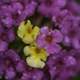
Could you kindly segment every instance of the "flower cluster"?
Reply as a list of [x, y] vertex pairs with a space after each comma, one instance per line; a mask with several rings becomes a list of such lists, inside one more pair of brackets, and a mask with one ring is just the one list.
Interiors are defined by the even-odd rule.
[[18, 0], [0, 0], [0, 45], [1, 43], [0, 48], [0, 52], [2, 52], [6, 50], [7, 49], [8, 49], [9, 44], [13, 42], [16, 38], [15, 27], [17, 27], [20, 23], [22, 21], [33, 14], [37, 5], [37, 3], [36, 2], [31, 0], [29, 3], [29, 0], [22, 0], [24, 1]]
[[24, 51], [25, 55], [28, 56], [26, 60], [29, 65], [33, 67], [39, 68], [43, 68], [45, 64], [41, 61], [46, 61], [48, 55], [49, 56], [51, 54], [58, 53], [61, 49], [60, 45], [57, 44], [60, 43], [63, 39], [63, 37], [60, 31], [56, 29], [54, 30], [51, 29], [46, 26], [47, 27], [43, 27], [40, 29], [36, 26], [33, 27], [30, 21], [28, 19], [27, 23], [23, 22], [21, 23], [19, 27], [17, 32], [19, 37], [21, 38], [24, 43], [29, 44], [31, 45], [26, 47], [25, 46]]
[[35, 70], [29, 69], [25, 62], [24, 63], [24, 59], [23, 61], [20, 57], [14, 50], [10, 49], [4, 53], [0, 53], [0, 79], [2, 80], [6, 79], [4, 80], [17, 80], [15, 79], [20, 80], [28, 80], [32, 79], [37, 80], [37, 78], [41, 80], [43, 75], [43, 72], [40, 70]]
[[80, 0], [0, 0], [0, 80], [80, 80]]

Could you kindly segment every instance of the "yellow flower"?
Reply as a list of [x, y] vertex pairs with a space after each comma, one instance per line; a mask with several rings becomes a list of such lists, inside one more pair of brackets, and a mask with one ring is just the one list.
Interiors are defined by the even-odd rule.
[[34, 26], [34, 28], [30, 21], [29, 19], [26, 24], [25, 21], [22, 22], [19, 27], [17, 33], [20, 38], [21, 38], [24, 43], [29, 44], [33, 42], [36, 38], [39, 33], [39, 27], [38, 26]]
[[47, 59], [47, 54], [45, 50], [44, 49], [40, 49], [35, 46], [26, 46], [24, 49], [24, 53], [26, 57], [27, 55], [26, 61], [29, 66], [36, 68], [43, 68], [45, 66], [45, 62]]

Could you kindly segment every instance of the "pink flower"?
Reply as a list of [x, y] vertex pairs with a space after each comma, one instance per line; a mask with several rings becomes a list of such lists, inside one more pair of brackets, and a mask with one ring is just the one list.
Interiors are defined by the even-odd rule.
[[37, 38], [36, 42], [37, 42], [38, 47], [43, 48], [47, 51], [47, 53], [51, 54], [56, 53], [58, 53], [59, 52], [61, 48], [58, 44], [59, 43], [63, 40], [63, 37], [60, 31], [56, 29], [54, 30], [52, 30], [47, 27], [43, 27], [42, 29], [41, 27], [40, 33]]

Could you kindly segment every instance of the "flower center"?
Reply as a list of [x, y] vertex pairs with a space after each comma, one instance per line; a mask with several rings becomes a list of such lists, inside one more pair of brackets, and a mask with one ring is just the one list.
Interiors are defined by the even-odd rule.
[[32, 32], [32, 28], [28, 28], [28, 33], [31, 33]]
[[40, 53], [41, 50], [38, 48], [35, 49], [36, 53]]
[[53, 39], [54, 38], [50, 35], [47, 35], [45, 39], [47, 41], [45, 42], [51, 43]]

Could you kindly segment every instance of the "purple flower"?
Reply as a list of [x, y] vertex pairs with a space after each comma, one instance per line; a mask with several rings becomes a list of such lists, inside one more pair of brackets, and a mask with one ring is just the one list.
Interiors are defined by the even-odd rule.
[[15, 51], [11, 49], [9, 49], [9, 50], [3, 53], [0, 53], [0, 76], [3, 77], [1, 76], [5, 77], [6, 80], [11, 80], [16, 78], [16, 76], [19, 78], [17, 75], [22, 74], [24, 74], [22, 73], [26, 71], [26, 65], [25, 67], [26, 64], [25, 63]]
[[40, 34], [38, 36], [36, 41], [38, 46], [41, 48], [47, 49], [45, 50], [49, 53], [47, 54], [52, 54], [56, 52], [56, 53], [60, 51], [61, 48], [60, 47], [57, 43], [60, 43], [62, 41], [63, 37], [60, 31], [56, 29], [54, 30], [52, 30], [47, 27], [42, 27], [44, 28], [41, 28]]
[[57, 14], [61, 11], [61, 7], [62, 8], [65, 6], [66, 2], [66, 0], [45, 0], [41, 1], [39, 6], [38, 11], [45, 16], [49, 16], [50, 17]]
[[[79, 66], [80, 67], [79, 65], [80, 63], [77, 63], [80, 61], [79, 57], [80, 59], [80, 51], [72, 50], [68, 51], [64, 51], [60, 52], [57, 54], [49, 56], [47, 63], [47, 65], [49, 68], [49, 70], [51, 77], [52, 80], [54, 79], [61, 80], [69, 80], [69, 78], [75, 76], [80, 70]], [[76, 55], [77, 53], [78, 55], [79, 56]]]
[[16, 20], [16, 24], [18, 24], [19, 25], [21, 21], [25, 20], [25, 18], [30, 16], [33, 15], [34, 12], [37, 5], [37, 3], [33, 1], [32, 2], [26, 5], [25, 6], [25, 7], [19, 16]]
[[61, 28], [61, 30], [64, 36], [64, 43], [65, 45], [69, 45], [77, 49], [80, 49], [80, 34], [79, 36], [80, 32], [80, 17], [70, 16], [69, 16], [65, 17], [65, 18], [62, 22], [60, 26]]
[[61, 11], [55, 15], [52, 16], [52, 21], [56, 23], [54, 24], [57, 25], [60, 27], [60, 25], [64, 19], [65, 17], [70, 15], [71, 17], [72, 13], [70, 12], [66, 9], [65, 9]]
[[4, 3], [7, 1], [0, 2], [2, 3], [2, 4], [0, 8], [0, 20], [3, 24], [5, 27], [10, 28], [14, 26], [18, 26], [20, 23], [22, 21], [26, 19], [26, 17], [28, 17], [32, 15], [33, 15], [34, 12], [37, 5], [37, 3], [36, 2], [32, 0], [29, 2], [29, 0], [25, 0], [21, 1], [22, 0], [18, 1], [18, 0], [13, 1], [15, 0], [11, 1], [8, 1], [9, 4], [8, 5]]
[[[68, 78], [75, 76], [75, 75], [80, 72], [80, 32], [80, 5], [75, 2], [77, 1], [73, 0], [0, 0], [0, 80], [3, 76], [6, 80], [72, 80]], [[8, 46], [15, 40], [16, 34], [14, 30], [20, 23], [22, 21], [26, 19], [28, 19], [28, 17], [33, 16], [31, 19], [34, 23], [33, 18], [38, 17], [32, 15], [36, 12], [40, 14], [38, 15], [44, 15], [41, 17], [51, 17], [49, 18], [53, 21], [51, 23], [55, 25], [54, 29], [51, 29], [47, 27], [42, 26], [40, 33], [37, 38], [36, 41], [38, 47], [40, 48], [44, 48], [47, 52], [49, 55], [49, 56], [46, 63], [45, 68], [41, 69], [32, 68], [27, 65], [26, 66], [26, 62], [15, 50], [9, 48]], [[45, 23], [44, 22], [43, 19], [41, 23]], [[19, 50], [21, 50], [17, 52], [19, 52], [22, 50], [18, 49]], [[67, 48], [69, 48], [69, 52], [68, 50]], [[47, 78], [50, 77], [50, 79]], [[44, 24], [40, 24], [42, 25]], [[64, 49], [66, 50], [63, 50]]]
[[76, 0], [67, 0], [67, 3], [65, 8], [73, 14], [76, 15], [80, 15], [80, 6], [77, 2]]

